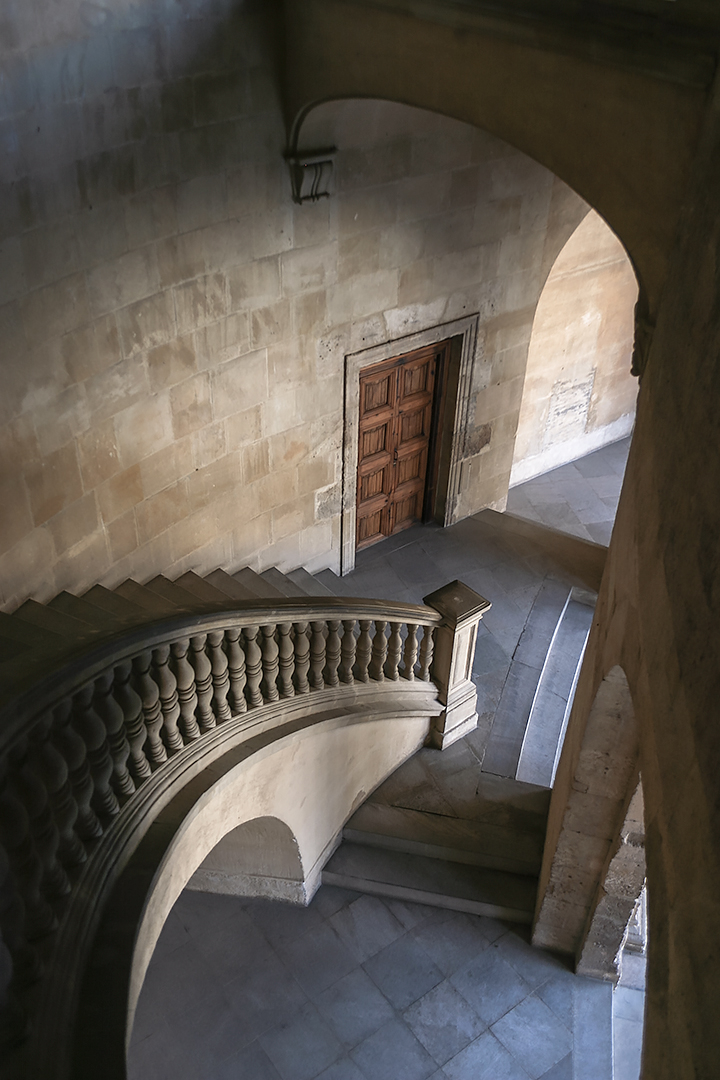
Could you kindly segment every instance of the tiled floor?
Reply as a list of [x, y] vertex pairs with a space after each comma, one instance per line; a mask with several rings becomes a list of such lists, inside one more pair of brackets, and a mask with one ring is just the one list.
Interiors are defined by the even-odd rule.
[[630, 436], [510, 490], [506, 511], [518, 516], [543, 523], [556, 529], [605, 545], [609, 542], [630, 446]]
[[141, 994], [129, 1057], [129, 1080], [360, 1080], [611, 1080], [610, 986], [573, 976], [559, 959], [530, 947], [516, 930], [490, 919], [352, 893], [324, 885], [307, 910], [276, 902], [183, 892], [166, 923]]
[[[356, 1080], [536, 1080], [610, 1080], [612, 1044], [610, 986], [574, 977], [558, 960], [529, 947], [518, 930], [480, 917], [350, 894], [325, 886], [309, 908], [184, 892], [167, 922], [151, 964], [139, 1004], [130, 1057], [131, 1080]], [[545, 792], [514, 804], [500, 778], [486, 776], [479, 791], [478, 774], [487, 737], [514, 651], [539, 591], [547, 579], [584, 586], [569, 548], [538, 547], [531, 539], [498, 527], [499, 516], [484, 514], [449, 528], [417, 527], [359, 555], [356, 570], [340, 582], [344, 594], [420, 602], [425, 594], [457, 577], [492, 600], [493, 607], [481, 624], [473, 674], [479, 692], [480, 728], [443, 753], [423, 749], [373, 795], [402, 805], [460, 818], [509, 816], [526, 830], [544, 815]], [[628, 445], [626, 440], [511, 491], [510, 512], [598, 542], [608, 541]], [[638, 989], [625, 988], [615, 999], [616, 1080], [637, 1080], [642, 1027], [638, 1019]], [[584, 524], [580, 517], [583, 499], [591, 506]]]

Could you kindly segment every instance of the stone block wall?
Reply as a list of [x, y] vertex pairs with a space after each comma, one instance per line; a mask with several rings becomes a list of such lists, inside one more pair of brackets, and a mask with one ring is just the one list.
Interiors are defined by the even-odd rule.
[[637, 285], [631, 263], [621, 244], [597, 213], [591, 211], [568, 241], [553, 266], [538, 303], [528, 353], [524, 391], [515, 444], [511, 484], [520, 483], [629, 434], [633, 427], [638, 385], [631, 373], [634, 315]]
[[3, 391], [0, 400], [0, 606], [9, 611], [29, 595], [45, 601], [61, 590], [212, 568], [338, 566], [343, 420], [343, 354], [478, 312], [480, 329], [464, 453], [459, 517], [487, 506], [504, 507], [535, 305], [551, 264], [588, 207], [552, 174], [509, 146], [465, 124], [400, 105], [365, 101], [326, 104], [312, 113], [301, 135], [304, 147], [333, 142], [338, 148], [332, 198], [296, 207], [291, 199], [277, 71], [278, 51], [274, 5], [213, 0], [171, 0], [52, 7], [33, 0], [8, 10], [3, 40], [0, 135], [0, 343]]

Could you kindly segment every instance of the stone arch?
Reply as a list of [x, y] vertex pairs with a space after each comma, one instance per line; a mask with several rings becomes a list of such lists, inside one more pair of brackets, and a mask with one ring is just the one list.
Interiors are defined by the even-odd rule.
[[527, 480], [629, 434], [634, 421], [637, 384], [630, 372], [633, 343], [633, 313], [638, 291], [633, 267], [620, 241], [596, 212], [591, 210], [569, 237], [553, 264], [538, 302], [533, 323], [515, 445], [511, 485]]
[[[280, 729], [262, 732], [187, 770], [157, 799], [139, 810], [151, 820], [132, 822], [115, 843], [111, 880], [86, 899], [85, 909], [74, 919], [77, 956], [69, 954], [65, 968], [80, 985], [79, 999], [65, 1016], [50, 993], [43, 1016], [53, 1033], [33, 1051], [33, 1073], [88, 1078], [102, 1074], [113, 1080], [125, 1080], [125, 1054], [144, 974], [165, 920], [177, 897], [209, 855], [229, 836], [245, 837], [256, 853], [269, 836], [277, 842], [276, 857], [260, 865], [260, 884], [267, 893], [268, 878], [284, 875], [285, 893], [294, 888], [296, 901], [307, 902], [318, 888], [322, 868], [337, 844], [344, 823], [366, 796], [424, 742], [429, 721], [422, 708], [407, 715], [404, 709], [387, 708], [378, 702], [364, 710], [328, 709], [304, 716], [296, 711]], [[250, 853], [242, 873], [253, 865]]]
[[234, 895], [258, 896], [300, 903], [306, 902], [303, 868], [297, 840], [289, 827], [277, 817], [267, 816], [247, 821], [231, 830], [221, 838], [189, 880], [187, 887], [194, 890]]
[[627, 678], [622, 667], [615, 664], [602, 679], [587, 710], [585, 695], [577, 697], [570, 719], [553, 792], [533, 932], [533, 944], [558, 950], [579, 959], [601, 896], [609, 865], [622, 840], [621, 832], [639, 781], [639, 728]]

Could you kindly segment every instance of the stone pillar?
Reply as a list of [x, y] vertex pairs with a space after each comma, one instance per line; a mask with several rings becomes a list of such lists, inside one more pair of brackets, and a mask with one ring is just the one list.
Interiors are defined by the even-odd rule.
[[439, 696], [445, 710], [434, 722], [429, 738], [429, 744], [438, 749], [446, 748], [477, 726], [477, 693], [471, 677], [479, 621], [491, 606], [490, 602], [461, 582], [457, 580], [424, 597], [424, 602], [443, 616], [443, 621], [436, 627], [431, 677], [439, 689]]

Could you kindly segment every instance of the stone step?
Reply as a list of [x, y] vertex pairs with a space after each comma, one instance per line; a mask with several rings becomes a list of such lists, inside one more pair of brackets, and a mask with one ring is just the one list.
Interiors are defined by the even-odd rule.
[[116, 594], [136, 604], [147, 612], [150, 617], [158, 619], [174, 615], [180, 610], [177, 605], [158, 593], [145, 586], [141, 585], [132, 579], [126, 579], [113, 590]]
[[275, 599], [283, 597], [285, 595], [272, 584], [257, 573], [246, 567], [233, 574], [233, 578], [252, 592], [258, 599]]
[[95, 626], [74, 616], [28, 599], [13, 613], [12, 618], [42, 629], [47, 630], [71, 640], [77, 640], [95, 635], [97, 632]]
[[221, 569], [217, 569], [204, 577], [206, 581], [225, 594], [226, 597], [239, 601], [258, 599], [257, 594], [241, 583], [232, 576]]
[[335, 595], [322, 582], [303, 568], [298, 568], [289, 572], [286, 577], [300, 588], [305, 595], [312, 596]]
[[99, 607], [66, 591], [62, 591], [46, 605], [49, 610], [55, 610], [87, 623], [101, 631], [110, 632], [121, 629], [126, 625], [125, 621], [115, 614]]
[[547, 578], [536, 597], [515, 650], [494, 718], [482, 766], [484, 772], [506, 777], [515, 777], [525, 734], [543, 667], [554, 635], [567, 605], [570, 593], [566, 584]]
[[342, 579], [328, 568], [313, 575], [314, 579], [325, 587], [329, 591], [331, 595], [340, 596], [344, 595], [344, 591], [342, 587]]
[[544, 834], [492, 822], [457, 818], [368, 801], [353, 814], [343, 830], [343, 838], [355, 843], [432, 858], [524, 875], [535, 876], [539, 874], [542, 862]]
[[164, 600], [173, 605], [173, 612], [185, 612], [193, 610], [201, 606], [201, 601], [192, 593], [162, 575], [158, 575], [145, 584], [146, 588]]
[[210, 582], [191, 571], [188, 571], [175, 581], [173, 585], [181, 588], [203, 604], [226, 604], [228, 600], [227, 594]]
[[56, 630], [44, 629], [21, 619], [17, 619], [11, 614], [0, 612], [0, 637], [2, 644], [4, 662], [28, 650], [35, 650], [39, 648], [53, 650], [62, 647], [64, 640], [63, 634]]
[[291, 580], [276, 568], [272, 567], [262, 572], [261, 578], [278, 590], [281, 595], [285, 597], [300, 597], [308, 595], [304, 589]]
[[518, 780], [552, 788], [581, 664], [594, 614], [594, 605], [575, 600], [572, 593], [555, 633], [542, 670], [525, 732], [516, 774]]
[[322, 874], [322, 882], [361, 892], [407, 900], [444, 908], [529, 924], [533, 918], [537, 886], [536, 877], [518, 875], [445, 860], [383, 849], [373, 846], [344, 841], [326, 864]]
[[82, 599], [98, 608], [111, 613], [129, 623], [147, 618], [147, 613], [143, 608], [112, 591], [98, 584], [83, 594]]

